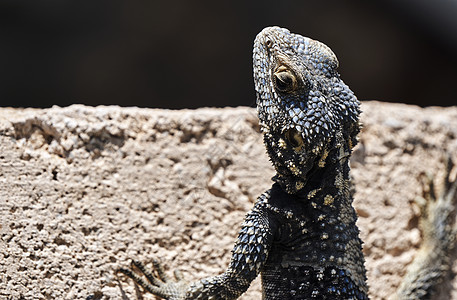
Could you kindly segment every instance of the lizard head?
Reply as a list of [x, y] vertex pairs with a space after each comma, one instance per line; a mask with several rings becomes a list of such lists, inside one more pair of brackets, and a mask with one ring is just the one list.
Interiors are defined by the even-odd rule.
[[257, 100], [257, 109], [267, 151], [277, 171], [275, 178], [290, 194], [298, 191], [316, 174], [330, 162], [335, 163], [345, 157], [349, 157], [352, 147], [357, 143], [356, 136], [359, 131], [359, 103], [354, 94], [340, 78], [337, 72], [338, 61], [331, 49], [322, 43], [290, 32], [286, 29], [277, 27], [268, 27], [261, 31], [255, 39], [253, 53], [254, 80]]

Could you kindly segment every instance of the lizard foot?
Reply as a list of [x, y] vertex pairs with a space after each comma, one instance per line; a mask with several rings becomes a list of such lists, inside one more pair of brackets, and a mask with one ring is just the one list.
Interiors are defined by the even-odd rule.
[[420, 225], [424, 238], [424, 242], [439, 243], [443, 245], [445, 249], [452, 246], [454, 242], [457, 230], [454, 219], [455, 213], [457, 182], [455, 178], [451, 181], [451, 173], [455, 165], [449, 155], [445, 167], [445, 172], [443, 180], [437, 189], [435, 184], [439, 182], [433, 180], [432, 176], [424, 176], [424, 181], [423, 198], [417, 199], [416, 202], [419, 206], [421, 210], [421, 220]]
[[[457, 226], [455, 220], [455, 211], [457, 184], [457, 179], [451, 179], [451, 174], [454, 167], [454, 164], [450, 156], [447, 159], [444, 177], [440, 184], [436, 181], [430, 175], [422, 174], [421, 178], [424, 186], [423, 191], [423, 196], [415, 200], [416, 204], [420, 207], [421, 213], [419, 224], [423, 238], [422, 244], [408, 270], [406, 275], [397, 292], [398, 299], [428, 299], [437, 292], [437, 289], [442, 282], [445, 276], [449, 271], [450, 261], [449, 252], [454, 247], [457, 230]], [[440, 188], [436, 188], [435, 183]]]
[[[117, 270], [132, 279], [137, 284], [150, 293], [163, 298], [173, 300], [184, 299], [187, 290], [189, 285], [183, 278], [182, 274], [176, 269], [174, 273], [175, 280], [173, 280], [164, 272], [161, 263], [155, 259], [153, 261], [153, 269], [149, 270], [144, 264], [136, 260], [132, 260], [132, 269], [121, 268]], [[133, 271], [134, 270], [140, 271], [138, 273]], [[146, 281], [142, 275], [147, 279]]]

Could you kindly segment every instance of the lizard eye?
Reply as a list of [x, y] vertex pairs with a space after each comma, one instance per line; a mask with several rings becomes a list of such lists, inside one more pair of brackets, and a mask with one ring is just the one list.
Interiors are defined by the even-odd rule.
[[283, 70], [285, 71], [280, 70], [282, 71], [279, 71], [274, 74], [275, 80], [275, 84], [277, 89], [282, 92], [289, 92], [295, 90], [297, 86], [297, 82], [296, 78], [293, 73], [288, 70]]
[[265, 42], [265, 44], [267, 48], [271, 48], [273, 45], [273, 43], [268, 37]]

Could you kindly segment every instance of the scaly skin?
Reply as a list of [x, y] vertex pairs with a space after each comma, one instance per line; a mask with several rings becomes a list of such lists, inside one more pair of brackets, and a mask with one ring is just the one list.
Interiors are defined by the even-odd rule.
[[236, 299], [246, 290], [254, 279], [261, 273], [264, 299], [369, 299], [361, 242], [356, 224], [357, 217], [352, 204], [353, 199], [350, 191], [349, 160], [352, 149], [357, 143], [356, 137], [360, 129], [359, 118], [359, 102], [337, 72], [338, 62], [334, 53], [324, 44], [277, 27], [269, 27], [261, 31], [255, 38], [253, 56], [254, 80], [257, 98], [257, 108], [265, 145], [269, 156], [277, 172], [273, 178], [274, 186], [259, 197], [253, 208], [246, 216], [233, 249], [231, 261], [226, 271], [220, 275], [188, 284], [178, 274], [175, 281], [168, 279], [157, 262], [154, 263], [155, 273], [148, 272], [141, 263], [135, 261], [134, 266], [147, 276], [149, 283], [127, 268], [120, 270], [153, 294], [168, 299]]

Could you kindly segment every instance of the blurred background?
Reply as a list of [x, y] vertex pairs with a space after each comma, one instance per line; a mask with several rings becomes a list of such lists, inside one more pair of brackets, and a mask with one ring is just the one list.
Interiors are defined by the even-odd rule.
[[438, 105], [442, 106], [457, 105], [457, 0], [381, 0], [371, 1], [353, 0], [261, 1], [152, 1], [79, 1], [49, 0], [33, 1], [1, 0], [0, 8], [0, 106], [35, 107], [65, 106], [76, 103], [91, 105], [114, 105], [165, 108], [194, 108], [204, 106], [255, 106], [251, 54], [253, 41], [257, 33], [266, 26], [278, 25], [325, 43], [333, 49], [339, 59], [341, 76], [361, 100], [376, 100], [408, 103], [423, 106]]

